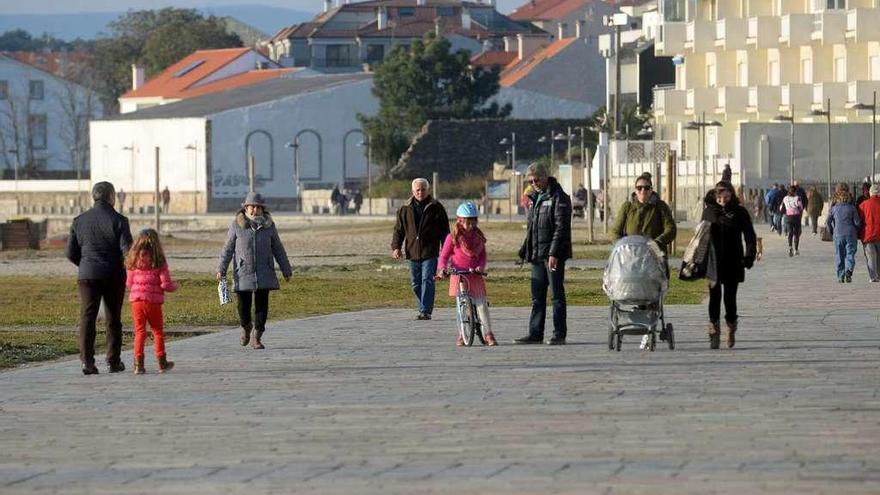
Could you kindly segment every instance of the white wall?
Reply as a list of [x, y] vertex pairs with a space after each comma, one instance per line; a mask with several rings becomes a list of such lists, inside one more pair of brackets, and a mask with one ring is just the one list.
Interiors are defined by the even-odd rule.
[[[149, 192], [155, 190], [155, 146], [160, 147], [160, 188], [168, 187], [171, 192], [182, 191], [206, 191], [205, 155], [206, 118], [177, 119], [111, 120], [91, 122], [92, 183], [100, 181], [111, 181], [119, 192], [120, 188], [128, 192]], [[122, 148], [134, 146], [134, 152]], [[193, 144], [195, 150], [185, 149]]]
[[542, 119], [569, 118], [580, 119], [592, 114], [596, 110], [597, 106], [577, 101], [563, 99], [550, 95], [513, 87], [501, 87], [497, 95], [492, 99], [500, 104], [511, 103], [513, 107], [513, 111], [510, 117], [514, 119]]

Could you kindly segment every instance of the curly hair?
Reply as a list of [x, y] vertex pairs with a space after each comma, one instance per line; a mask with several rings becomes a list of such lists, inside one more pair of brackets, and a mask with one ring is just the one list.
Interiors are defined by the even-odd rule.
[[162, 266], [166, 263], [166, 258], [160, 242], [158, 232], [152, 228], [148, 228], [140, 231], [125, 259], [125, 267], [128, 269], [136, 269], [140, 260], [145, 254], [150, 255], [151, 265], [152, 268], [158, 268]]
[[[467, 229], [465, 225], [467, 218], [458, 218], [453, 228], [452, 233], [452, 237], [453, 245], [457, 247], [460, 245], [460, 240], [462, 236], [466, 233]], [[480, 227], [475, 227], [475, 232], [482, 242], [486, 243], [486, 238], [483, 232], [478, 228]]]

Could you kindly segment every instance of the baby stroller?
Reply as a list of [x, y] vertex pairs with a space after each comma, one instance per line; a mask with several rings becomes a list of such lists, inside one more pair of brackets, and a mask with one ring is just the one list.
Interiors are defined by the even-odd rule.
[[663, 300], [669, 284], [666, 266], [661, 249], [651, 240], [642, 236], [627, 236], [617, 241], [613, 247], [603, 277], [603, 290], [611, 301], [608, 340], [610, 350], [621, 350], [624, 335], [648, 336], [648, 349], [655, 351], [658, 337], [666, 341], [670, 349], [674, 349], [675, 342], [672, 324], [665, 323]]

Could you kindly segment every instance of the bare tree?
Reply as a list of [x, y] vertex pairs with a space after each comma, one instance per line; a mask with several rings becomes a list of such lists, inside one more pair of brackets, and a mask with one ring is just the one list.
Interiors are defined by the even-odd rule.
[[7, 89], [6, 98], [0, 102], [0, 147], [0, 151], [5, 169], [23, 170], [33, 159], [33, 141], [30, 136], [29, 122], [30, 110], [30, 100], [28, 95], [19, 93], [10, 85]]
[[94, 117], [99, 108], [98, 98], [94, 88], [94, 79], [89, 71], [83, 70], [75, 74], [70, 74], [71, 79], [65, 78], [56, 95], [60, 109], [60, 137], [69, 156], [69, 163], [78, 174], [87, 169], [89, 162], [89, 120]]

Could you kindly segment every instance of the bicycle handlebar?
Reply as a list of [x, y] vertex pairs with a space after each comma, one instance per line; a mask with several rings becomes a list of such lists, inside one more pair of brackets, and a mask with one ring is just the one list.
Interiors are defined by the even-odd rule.
[[469, 275], [473, 274], [478, 275], [485, 277], [487, 274], [481, 271], [471, 269], [467, 270], [460, 270], [453, 268], [447, 268], [442, 271], [448, 275], [458, 275], [460, 276], [465, 275]]

